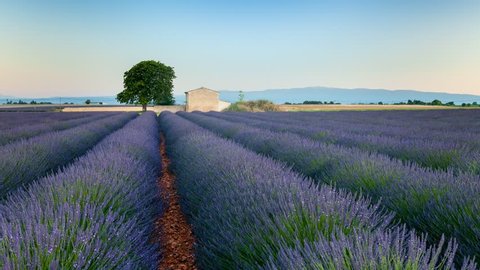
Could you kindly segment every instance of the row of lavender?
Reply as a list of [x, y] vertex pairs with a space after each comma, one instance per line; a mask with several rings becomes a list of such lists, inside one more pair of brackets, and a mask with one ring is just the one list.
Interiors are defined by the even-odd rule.
[[[371, 125], [360, 122], [353, 122], [334, 120], [322, 119], [324, 114], [316, 113], [278, 113], [262, 114], [230, 113], [226, 114], [212, 113], [210, 114], [223, 119], [229, 119], [245, 123], [249, 125], [268, 128], [272, 130], [293, 132], [322, 142], [357, 148], [371, 152], [381, 153], [406, 162], [414, 162], [424, 167], [443, 170], [450, 170], [456, 173], [465, 172], [475, 174], [480, 174], [480, 139], [477, 133], [464, 131], [460, 132], [453, 129], [438, 129], [422, 127], [421, 129], [412, 129], [407, 126], [411, 123], [405, 114], [404, 126], [396, 126], [389, 123]], [[471, 110], [470, 122], [465, 115], [456, 122], [476, 123], [474, 120], [478, 118], [478, 112]], [[433, 119], [429, 122], [441, 124], [445, 122]], [[447, 114], [454, 111], [443, 111]], [[378, 117], [369, 113], [370, 117]], [[345, 117], [351, 115], [342, 113]], [[453, 126], [454, 122], [447, 122]], [[361, 115], [365, 113], [356, 112]]]
[[[462, 269], [475, 269], [475, 264], [454, 256], [456, 244], [440, 241], [438, 245], [428, 245], [425, 238], [392, 223], [393, 215], [361, 196], [334, 189], [325, 184], [313, 184], [313, 180], [296, 173], [283, 164], [250, 151], [231, 141], [223, 139], [183, 118], [165, 111], [160, 117], [160, 124], [169, 144], [167, 149], [172, 159], [172, 165], [178, 180], [178, 190], [182, 199], [182, 206], [192, 224], [197, 241], [197, 252], [199, 267], [206, 269], [453, 269], [453, 261], [462, 262]], [[226, 133], [235, 131], [221, 122], [204, 116], [184, 113], [184, 116], [206, 126], [207, 121], [219, 125], [219, 130], [226, 128]], [[249, 138], [255, 141], [255, 133], [249, 133]]]
[[[40, 123], [28, 125], [23, 125], [4, 130], [0, 134], [0, 146], [5, 145], [14, 141], [22, 139], [26, 139], [43, 134], [49, 132], [55, 131], [59, 131], [75, 127], [84, 124], [89, 123], [102, 118], [111, 117], [118, 113], [90, 113], [85, 115], [82, 117], [57, 121], [50, 121], [46, 123]], [[57, 113], [58, 116], [63, 114]]]
[[305, 175], [313, 178], [316, 183], [326, 183], [355, 192], [364, 194], [376, 201], [381, 201], [382, 205], [395, 213], [397, 218], [411, 227], [428, 234], [431, 241], [439, 241], [444, 235], [456, 238], [459, 242], [459, 249], [462, 255], [480, 257], [480, 215], [480, 196], [480, 177], [470, 175], [455, 175], [451, 173], [425, 170], [412, 164], [407, 167], [398, 161], [382, 155], [372, 154], [356, 149], [352, 149], [324, 143], [313, 140], [289, 132], [276, 132], [249, 126], [245, 124], [223, 120], [200, 113], [186, 113], [180, 112], [179, 115], [192, 121], [223, 136], [235, 140], [251, 150], [267, 155], [287, 163], [297, 171]]
[[40, 179], [29, 186], [27, 190], [18, 190], [0, 204], [0, 268], [5, 269], [156, 269], [158, 254], [156, 246], [150, 243], [150, 237], [154, 224], [154, 218], [161, 209], [156, 188], [156, 178], [159, 171], [160, 161], [158, 150], [159, 137], [156, 116], [152, 113], [146, 113], [130, 122], [121, 129], [108, 136], [85, 155], [66, 168], [53, 175]]
[[[480, 144], [480, 140], [476, 134], [480, 131], [476, 126], [480, 119], [480, 115], [479, 111], [473, 110], [466, 111], [456, 110], [423, 111], [418, 111], [402, 112], [398, 112], [398, 115], [388, 111], [374, 112], [337, 112], [328, 114], [323, 112], [309, 113], [304, 112], [296, 113], [276, 113], [254, 114], [243, 114], [261, 120], [267, 120], [271, 122], [275, 122], [292, 124], [307, 123], [314, 126], [323, 128], [326, 131], [330, 130], [337, 131], [347, 131], [354, 134], [375, 135], [379, 135], [391, 137], [398, 139], [407, 139], [418, 140], [433, 139], [448, 143], [464, 143], [477, 148]], [[227, 114], [240, 116], [243, 113], [235, 113], [231, 112]]]
[[70, 120], [77, 119], [90, 116], [99, 113], [69, 113], [47, 112], [0, 112], [0, 130], [4, 131], [13, 128], [21, 127], [25, 127], [29, 125], [42, 124], [47, 124], [53, 122], [58, 122]]
[[[406, 131], [404, 135], [408, 137], [424, 137], [425, 133], [425, 129], [435, 132], [442, 131], [439, 135], [444, 136], [443, 131], [449, 131], [455, 133], [476, 133], [480, 132], [480, 113], [476, 110], [430, 110], [420, 111], [422, 110], [400, 111], [365, 111], [361, 112], [357, 111], [323, 112], [300, 112], [290, 115], [288, 119], [304, 120], [308, 120], [337, 123], [342, 123], [347, 125], [356, 124], [353, 128], [374, 127], [378, 130], [372, 133], [395, 136], [395, 131], [402, 133], [402, 129]], [[263, 114], [275, 117], [283, 118], [286, 114], [271, 112]], [[394, 127], [394, 130], [389, 129]]]
[[0, 199], [4, 198], [8, 193], [17, 189], [69, 163], [75, 158], [83, 154], [107, 135], [121, 127], [137, 115], [134, 113], [120, 113], [122, 114], [108, 115], [111, 117], [102, 118], [76, 126], [67, 130], [49, 132], [23, 140], [16, 141], [0, 147]]

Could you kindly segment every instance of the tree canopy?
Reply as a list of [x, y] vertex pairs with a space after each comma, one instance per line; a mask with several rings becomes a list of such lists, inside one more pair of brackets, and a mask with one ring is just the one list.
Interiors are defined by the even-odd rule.
[[142, 104], [143, 111], [145, 112], [147, 104], [152, 103], [159, 105], [170, 105], [175, 103], [172, 92], [173, 88], [173, 81], [176, 77], [173, 68], [158, 61], [151, 60], [140, 62], [124, 73], [124, 90], [117, 95], [117, 100], [122, 103], [135, 104]]

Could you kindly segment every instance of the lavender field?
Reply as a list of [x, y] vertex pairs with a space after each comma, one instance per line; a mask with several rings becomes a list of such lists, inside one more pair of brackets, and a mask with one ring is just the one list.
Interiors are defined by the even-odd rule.
[[[152, 113], [0, 113], [0, 269], [478, 269], [480, 259], [480, 110], [417, 111], [257, 113], [225, 112], [162, 113], [158, 116]], [[159, 224], [170, 208], [159, 181], [165, 172], [175, 176], [175, 190], [182, 213], [188, 222], [195, 242], [192, 249], [195, 264], [193, 268], [174, 267], [162, 268], [160, 262], [171, 258]], [[162, 155], [161, 147], [166, 147], [166, 156]]]

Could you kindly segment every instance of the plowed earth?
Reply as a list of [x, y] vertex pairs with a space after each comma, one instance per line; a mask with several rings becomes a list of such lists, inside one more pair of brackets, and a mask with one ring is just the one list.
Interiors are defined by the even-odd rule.
[[156, 222], [157, 237], [160, 244], [162, 256], [159, 265], [159, 269], [164, 270], [170, 270], [177, 269], [186, 270], [197, 269], [195, 262], [194, 246], [195, 242], [191, 227], [187, 221], [185, 216], [182, 211], [179, 202], [179, 196], [177, 192], [175, 184], [176, 180], [175, 176], [169, 169], [170, 161], [167, 155], [166, 150], [165, 140], [162, 134], [160, 149], [162, 160], [162, 173], [158, 180], [158, 184], [161, 191], [161, 195], [165, 205], [165, 210], [162, 216]]

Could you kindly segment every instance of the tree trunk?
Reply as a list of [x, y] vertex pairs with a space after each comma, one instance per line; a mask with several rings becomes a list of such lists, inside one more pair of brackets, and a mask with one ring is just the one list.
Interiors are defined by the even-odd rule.
[[145, 112], [147, 108], [147, 104], [142, 104], [142, 111]]

